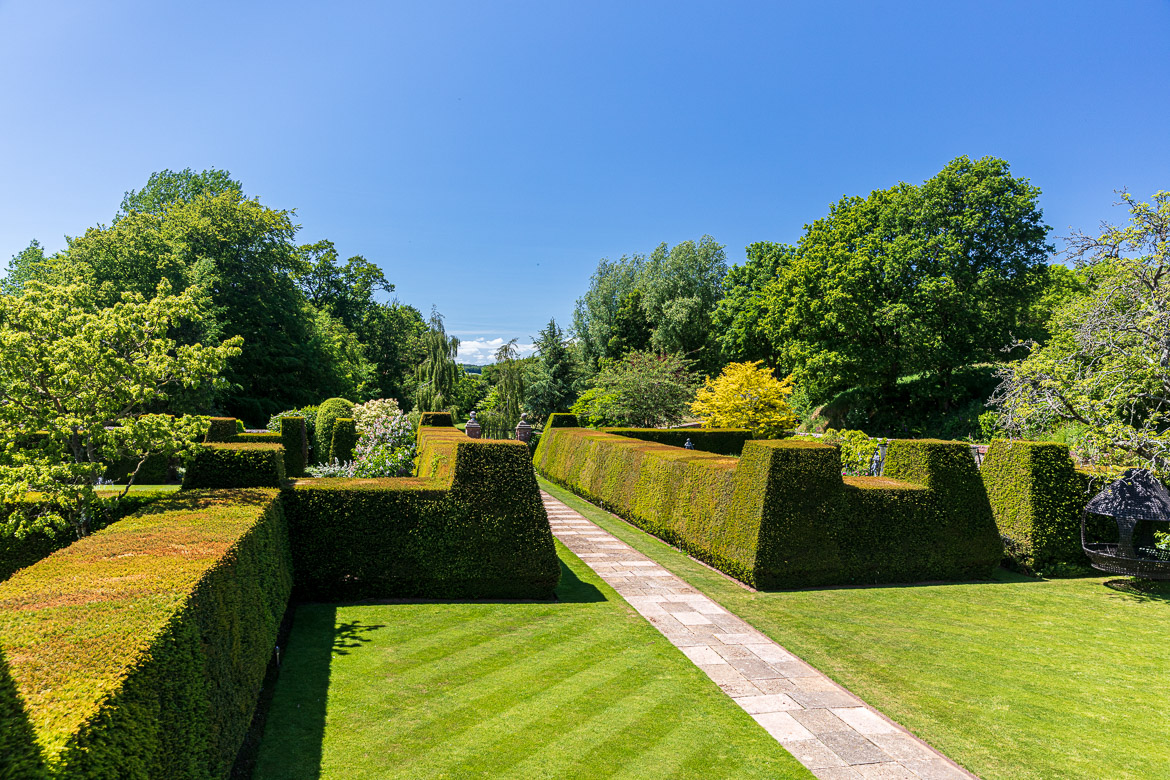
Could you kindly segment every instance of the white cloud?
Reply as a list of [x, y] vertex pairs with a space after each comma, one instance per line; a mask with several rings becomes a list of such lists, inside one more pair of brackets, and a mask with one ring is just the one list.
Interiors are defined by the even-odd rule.
[[[498, 337], [493, 339], [480, 338], [460, 341], [457, 362], [478, 365], [487, 365], [495, 362], [495, 353], [505, 342], [503, 338]], [[535, 344], [516, 344], [520, 357], [526, 357], [534, 353]]]

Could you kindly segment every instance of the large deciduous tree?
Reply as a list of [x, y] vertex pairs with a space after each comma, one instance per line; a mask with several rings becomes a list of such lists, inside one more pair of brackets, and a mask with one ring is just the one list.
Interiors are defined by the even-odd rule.
[[93, 504], [93, 485], [112, 461], [129, 459], [133, 465], [127, 491], [150, 453], [170, 456], [189, 450], [206, 426], [206, 417], [142, 414], [173, 391], [216, 382], [229, 359], [240, 354], [240, 337], [209, 345], [177, 343], [169, 334], [184, 322], [198, 322], [207, 316], [204, 297], [192, 290], [176, 295], [164, 279], [150, 298], [128, 292], [114, 306], [102, 307], [91, 287], [78, 284], [52, 286], [33, 279], [18, 295], [0, 296], [0, 464], [0, 505], [10, 505], [32, 490], [45, 497], [43, 522], [68, 525], [80, 536], [89, 530], [84, 508]]
[[763, 321], [783, 366], [795, 370], [798, 381], [820, 398], [854, 385], [890, 390], [901, 375], [933, 371], [945, 386], [951, 373], [964, 365], [1003, 358], [1000, 350], [1023, 328], [1046, 280], [1047, 232], [1037, 200], [1040, 190], [1022, 178], [1013, 177], [1003, 159], [959, 157], [919, 187], [903, 183], [862, 197], [847, 197], [832, 206], [829, 215], [808, 226], [797, 247], [796, 256], [765, 292], [769, 311]]
[[744, 264], [730, 267], [723, 282], [724, 294], [713, 315], [713, 326], [725, 361], [747, 361], [762, 360], [773, 366], [776, 362], [777, 351], [767, 336], [762, 324], [768, 312], [768, 300], [765, 294], [766, 288], [779, 277], [795, 257], [795, 248], [790, 245], [770, 242], [756, 242], [746, 248], [747, 259]]
[[574, 316], [574, 329], [591, 368], [596, 368], [602, 358], [619, 358], [628, 351], [650, 349], [660, 352], [684, 353], [701, 368], [712, 369], [718, 365], [718, 348], [711, 318], [723, 293], [723, 278], [727, 271], [725, 249], [708, 235], [697, 241], [685, 241], [672, 247], [661, 243], [648, 257], [642, 255], [624, 256], [618, 261], [601, 260], [591, 280], [590, 288], [577, 304]]
[[1000, 424], [1015, 435], [1029, 435], [1067, 422], [1081, 425], [1084, 452], [1109, 455], [1120, 452], [1165, 474], [1170, 472], [1170, 192], [1159, 191], [1149, 203], [1139, 202], [1126, 192], [1121, 195], [1131, 214], [1126, 226], [1106, 226], [1099, 237], [1076, 232], [1068, 241], [1068, 253], [1087, 282], [1087, 291], [1056, 308], [1049, 342], [1042, 344], [1032, 341], [1019, 344], [1029, 352], [1024, 359], [1001, 369], [1002, 382], [992, 399], [1000, 411]]

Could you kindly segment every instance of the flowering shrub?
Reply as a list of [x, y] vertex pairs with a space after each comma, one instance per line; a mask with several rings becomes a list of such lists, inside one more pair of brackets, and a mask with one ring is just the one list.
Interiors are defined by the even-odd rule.
[[354, 453], [354, 460], [342, 462], [335, 459], [330, 463], [307, 468], [312, 477], [355, 477], [368, 478], [406, 476], [412, 475], [416, 448], [414, 433], [415, 427], [394, 399], [377, 399], [354, 407], [353, 414], [358, 440]]
[[353, 413], [358, 437], [352, 476], [365, 477], [407, 476], [412, 472], [415, 453], [414, 427], [394, 399], [379, 399], [356, 406]]
[[335, 459], [327, 464], [311, 465], [306, 468], [308, 475], [312, 477], [323, 478], [349, 478], [354, 476], [354, 462], [342, 462]]

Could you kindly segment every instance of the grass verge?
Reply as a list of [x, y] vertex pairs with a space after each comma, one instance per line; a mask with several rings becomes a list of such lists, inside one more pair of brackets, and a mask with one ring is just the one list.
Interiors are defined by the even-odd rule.
[[755, 593], [542, 478], [541, 487], [623, 541], [651, 557], [981, 777], [1020, 780], [1027, 778], [1170, 778], [1170, 709], [1164, 704], [1170, 684], [1170, 592], [1165, 585], [1125, 591], [1124, 582], [1106, 588], [1107, 578], [1044, 580], [1000, 571], [992, 582]]
[[558, 543], [562, 572], [557, 602], [314, 604], [300, 605], [269, 714], [254, 776], [256, 780], [392, 778], [812, 778], [807, 771], [587, 567]]

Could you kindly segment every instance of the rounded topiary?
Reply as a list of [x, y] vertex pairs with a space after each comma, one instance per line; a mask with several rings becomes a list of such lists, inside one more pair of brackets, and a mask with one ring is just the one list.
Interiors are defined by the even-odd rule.
[[352, 418], [354, 406], [352, 402], [342, 398], [331, 398], [319, 405], [316, 423], [316, 441], [318, 448], [317, 456], [320, 462], [329, 463], [334, 458], [331, 447], [333, 435], [333, 429], [337, 419], [342, 418]]

